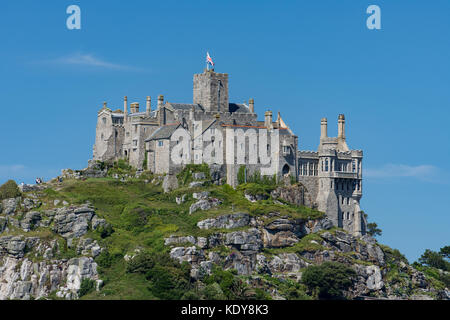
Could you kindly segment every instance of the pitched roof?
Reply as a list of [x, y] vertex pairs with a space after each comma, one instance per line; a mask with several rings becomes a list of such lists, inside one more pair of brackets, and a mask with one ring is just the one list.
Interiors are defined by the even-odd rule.
[[155, 131], [153, 133], [150, 137], [145, 140], [146, 142], [148, 141], [164, 139], [169, 139], [171, 136], [180, 125], [179, 121], [178, 123], [169, 124], [162, 126]]
[[232, 113], [236, 112], [243, 113], [250, 113], [250, 111], [248, 107], [244, 104], [229, 103], [229, 112]]
[[202, 107], [198, 104], [190, 104], [174, 103], [168, 102], [168, 103], [173, 109], [180, 110], [191, 110], [193, 106], [194, 108], [194, 110], [197, 111], [204, 111], [204, 108]]

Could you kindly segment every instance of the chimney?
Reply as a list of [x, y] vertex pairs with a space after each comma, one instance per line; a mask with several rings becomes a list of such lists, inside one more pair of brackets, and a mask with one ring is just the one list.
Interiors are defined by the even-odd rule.
[[266, 129], [271, 129], [272, 127], [272, 111], [269, 110], [265, 112], [265, 126], [268, 128]]
[[124, 122], [126, 122], [128, 113], [127, 108], [128, 110], [127, 103], [127, 96], [125, 96], [124, 99]]
[[130, 109], [131, 113], [134, 113], [139, 112], [139, 103], [137, 102], [132, 103], [130, 105]]
[[321, 121], [321, 139], [327, 137], [327, 118], [322, 118]]
[[346, 139], [345, 138], [345, 118], [344, 114], [339, 114], [338, 119], [338, 138]]
[[159, 95], [158, 98], [157, 108], [159, 109], [163, 106], [164, 102], [164, 97], [163, 95]]
[[250, 99], [249, 100], [249, 108], [251, 113], [254, 113], [254, 99], [252, 98]]
[[149, 96], [147, 96], [146, 105], [146, 116], [149, 117], [151, 112], [151, 97]]

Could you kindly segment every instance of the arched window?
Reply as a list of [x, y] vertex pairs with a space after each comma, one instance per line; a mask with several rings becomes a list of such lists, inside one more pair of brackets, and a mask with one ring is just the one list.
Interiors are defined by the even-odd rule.
[[103, 117], [102, 120], [103, 124], [106, 124], [106, 117]]

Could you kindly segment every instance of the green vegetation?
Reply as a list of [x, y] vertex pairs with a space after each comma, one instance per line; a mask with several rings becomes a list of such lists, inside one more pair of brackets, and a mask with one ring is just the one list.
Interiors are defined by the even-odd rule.
[[78, 293], [79, 297], [85, 296], [87, 294], [95, 290], [96, 283], [95, 282], [95, 281], [88, 278], [84, 278], [86, 279], [83, 279], [80, 285], [80, 289]]
[[13, 180], [9, 180], [0, 186], [0, 201], [4, 199], [17, 197], [21, 195], [21, 193], [15, 181]]
[[210, 171], [209, 166], [205, 163], [201, 164], [187, 164], [179, 174], [177, 174], [177, 178], [180, 186], [185, 186], [187, 185], [194, 180], [193, 177], [193, 173], [204, 173], [207, 180], [210, 180], [211, 176], [210, 175]]
[[311, 266], [305, 269], [302, 276], [302, 283], [306, 285], [311, 292], [320, 299], [344, 299], [343, 291], [348, 289], [352, 283], [352, 279], [356, 274], [354, 270], [338, 262], [324, 262], [323, 264], [316, 266]]
[[442, 289], [446, 287], [450, 287], [450, 267], [449, 256], [450, 246], [444, 246], [438, 253], [427, 248], [418, 260], [418, 262], [414, 262], [413, 265], [415, 268], [422, 272], [432, 281], [434, 286]]

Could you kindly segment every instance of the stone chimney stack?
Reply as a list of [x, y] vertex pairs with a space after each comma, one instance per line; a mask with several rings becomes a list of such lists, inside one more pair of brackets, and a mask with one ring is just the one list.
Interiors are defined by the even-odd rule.
[[338, 138], [345, 139], [345, 118], [344, 114], [339, 114], [338, 119]]
[[254, 113], [254, 99], [252, 98], [250, 99], [249, 100], [249, 108], [251, 113]]
[[139, 103], [137, 102], [133, 102], [135, 103], [131, 103], [130, 106], [130, 112], [133, 113], [139, 112]]
[[127, 96], [125, 96], [124, 99], [124, 122], [126, 122], [128, 113], [127, 108], [128, 110], [127, 101]]
[[272, 111], [269, 110], [265, 112], [265, 125], [267, 129], [271, 129], [272, 127]]
[[327, 137], [327, 118], [322, 118], [321, 121], [321, 139]]
[[164, 102], [164, 97], [163, 95], [159, 95], [158, 98], [157, 108], [159, 109], [163, 106]]
[[149, 117], [151, 112], [151, 97], [149, 96], [147, 96], [146, 105], [146, 116]]

